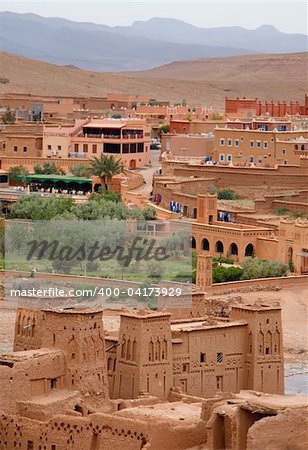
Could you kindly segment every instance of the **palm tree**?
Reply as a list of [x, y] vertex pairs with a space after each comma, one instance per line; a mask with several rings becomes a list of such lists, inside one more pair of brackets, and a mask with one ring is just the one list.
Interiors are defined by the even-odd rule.
[[102, 183], [105, 187], [106, 191], [108, 191], [108, 186], [112, 180], [114, 175], [122, 173], [123, 169], [123, 163], [119, 158], [112, 155], [107, 155], [101, 154], [100, 157], [93, 157], [90, 162], [93, 175], [95, 175], [99, 177]]

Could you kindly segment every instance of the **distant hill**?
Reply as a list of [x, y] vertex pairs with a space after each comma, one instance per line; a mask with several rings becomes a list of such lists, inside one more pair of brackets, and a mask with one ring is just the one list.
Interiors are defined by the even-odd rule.
[[0, 52], [0, 78], [8, 79], [10, 83], [0, 84], [0, 92], [10, 92], [27, 93], [43, 95], [67, 95], [104, 96], [109, 92], [118, 92], [139, 94], [162, 100], [169, 100], [173, 102], [178, 102], [184, 99], [191, 104], [203, 104], [223, 110], [225, 96], [234, 97], [243, 96], [268, 100], [294, 100], [303, 101], [304, 95], [308, 91], [307, 82], [307, 53], [279, 55], [265, 55], [222, 58], [173, 63], [151, 70], [141, 72], [121, 73], [102, 73], [90, 72], [80, 69], [50, 64]]
[[0, 12], [0, 49], [10, 53], [52, 63], [78, 67], [96, 71], [114, 71], [141, 70], [155, 67], [175, 61], [182, 61], [194, 59], [231, 56], [248, 54], [298, 52], [307, 51], [307, 36], [297, 34], [291, 35], [281, 32], [270, 26], [261, 27], [256, 30], [248, 30], [238, 27], [204, 29], [173, 19], [152, 19], [146, 22], [135, 22], [131, 27], [111, 27], [90, 23], [81, 23], [59, 18], [46, 18], [33, 14], [19, 14], [8, 12]]
[[114, 27], [115, 31], [132, 36], [142, 36], [155, 39], [162, 41], [173, 42], [185, 44], [198, 44], [202, 43], [211, 46], [231, 47], [244, 49], [251, 53], [273, 53], [304, 52], [308, 50], [308, 37], [301, 34], [289, 34], [281, 32], [271, 25], [263, 25], [254, 30], [248, 30], [242, 27], [237, 26], [212, 28], [200, 28], [183, 21], [175, 19], [163, 18], [153, 18], [147, 21], [136, 21], [131, 26], [125, 27]]

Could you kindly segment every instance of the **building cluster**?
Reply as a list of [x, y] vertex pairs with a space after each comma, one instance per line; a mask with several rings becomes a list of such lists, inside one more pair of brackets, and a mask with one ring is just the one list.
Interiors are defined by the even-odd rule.
[[[302, 398], [284, 397], [283, 353], [281, 311], [279, 304], [262, 302], [234, 304], [229, 317], [199, 316], [200, 302], [207, 302], [202, 280], [192, 298], [192, 308], [180, 319], [174, 317], [174, 310], [142, 310], [131, 312], [124, 310], [116, 312], [118, 327], [103, 319], [103, 309], [50, 309], [42, 310], [18, 309], [16, 315], [14, 351], [0, 356], [0, 447], [9, 450], [16, 448], [61, 450], [82, 448], [91, 450], [116, 448], [166, 450], [189, 449], [197, 445], [212, 449], [256, 449], [264, 437], [269, 419], [276, 433], [284, 432], [289, 440], [306, 403]], [[207, 256], [202, 255], [198, 264], [199, 278], [207, 275], [207, 266], [202, 265]]]
[[42, 160], [51, 159], [69, 169], [72, 163], [70, 157], [80, 161], [102, 153], [119, 155], [126, 167], [131, 169], [143, 167], [149, 162], [149, 153], [150, 139], [156, 137], [162, 124], [167, 126], [162, 134], [162, 153], [180, 159], [198, 159], [210, 165], [249, 167], [275, 167], [281, 165], [300, 165], [300, 160], [307, 157], [308, 141], [307, 96], [305, 96], [305, 106], [301, 106], [297, 103], [266, 103], [264, 107], [258, 100], [240, 99], [233, 100], [227, 98], [225, 112], [222, 116], [212, 109], [199, 106], [175, 105], [139, 96], [110, 93], [106, 98], [64, 97], [43, 97], [20, 94], [3, 94], [0, 98], [1, 113], [4, 119], [9, 109], [15, 116], [16, 121], [12, 126], [8, 123], [3, 125], [0, 134], [1, 169], [6, 170], [15, 165], [24, 165], [31, 169]]

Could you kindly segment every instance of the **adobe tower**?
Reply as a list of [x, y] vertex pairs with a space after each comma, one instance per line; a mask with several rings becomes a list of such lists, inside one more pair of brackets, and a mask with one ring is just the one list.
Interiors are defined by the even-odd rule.
[[118, 365], [114, 391], [111, 395], [115, 398], [135, 398], [142, 393], [147, 393], [162, 399], [167, 398], [169, 391], [173, 384], [172, 351], [172, 347], [170, 321], [170, 314], [164, 313], [141, 312], [137, 313], [131, 313], [121, 314], [121, 321], [119, 335], [119, 345], [117, 351], [117, 357]]

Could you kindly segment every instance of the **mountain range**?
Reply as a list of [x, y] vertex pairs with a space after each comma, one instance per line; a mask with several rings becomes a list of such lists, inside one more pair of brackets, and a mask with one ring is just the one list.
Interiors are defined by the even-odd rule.
[[178, 62], [171, 63], [154, 69], [143, 71], [115, 73], [92, 72], [68, 66], [55, 65], [10, 54], [0, 51], [0, 79], [6, 79], [7, 83], [0, 83], [0, 93], [24, 93], [36, 95], [63, 96], [105, 96], [111, 92], [115, 92], [139, 95], [175, 103], [184, 99], [191, 105], [201, 104], [214, 107], [223, 112], [225, 95], [232, 98], [245, 96], [249, 98], [257, 97], [263, 100], [290, 100], [302, 102], [307, 91], [307, 53], [264, 55], [251, 55], [222, 58], [211, 58], [202, 60]]
[[145, 21], [136, 21], [131, 26], [123, 27], [118, 26], [112, 27], [100, 24], [75, 22], [61, 18], [45, 18], [31, 13], [21, 14], [6, 12], [0, 12], [0, 50], [22, 56], [56, 64], [74, 66], [94, 71], [111, 72], [144, 70], [167, 64], [176, 61], [185, 61], [206, 58], [236, 56], [248, 54], [307, 52], [308, 37], [300, 34], [287, 34], [279, 31], [272, 26], [266, 25], [260, 27], [255, 30], [248, 30], [241, 27], [200, 28], [182, 21], [173, 19], [155, 18]]

